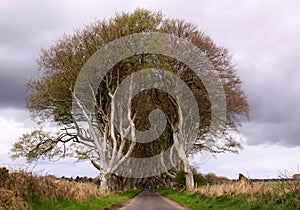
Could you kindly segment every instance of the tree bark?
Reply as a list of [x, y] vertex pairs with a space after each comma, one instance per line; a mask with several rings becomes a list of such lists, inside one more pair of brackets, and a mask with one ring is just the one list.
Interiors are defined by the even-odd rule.
[[101, 190], [103, 190], [105, 192], [109, 191], [108, 190], [108, 178], [107, 174], [103, 173], [101, 173], [100, 176], [100, 186]]
[[[183, 164], [184, 171], [186, 180], [186, 190], [190, 190], [194, 189], [194, 180], [193, 175], [189, 162], [188, 158], [185, 152], [185, 141], [183, 133], [183, 117], [182, 112], [180, 106], [177, 111], [178, 115], [178, 129], [175, 129], [173, 126], [173, 135], [174, 145], [178, 153], [178, 155], [181, 160]], [[177, 101], [179, 101], [178, 98]]]
[[192, 171], [189, 163], [187, 159], [186, 161], [183, 161], [185, 175], [186, 183], [186, 190], [193, 190], [194, 188], [194, 179]]

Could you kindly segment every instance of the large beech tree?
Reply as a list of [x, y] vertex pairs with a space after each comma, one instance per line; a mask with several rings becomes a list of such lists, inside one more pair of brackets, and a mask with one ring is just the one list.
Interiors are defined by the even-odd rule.
[[[77, 31], [72, 35], [65, 35], [51, 47], [47, 49], [42, 49], [38, 61], [40, 68], [39, 77], [32, 79], [27, 82], [28, 91], [27, 106], [35, 120], [41, 123], [49, 121], [55, 122], [61, 129], [55, 133], [37, 129], [30, 133], [24, 134], [12, 148], [13, 158], [24, 157], [30, 162], [39, 159], [45, 159], [54, 160], [70, 156], [83, 160], [89, 160], [100, 172], [102, 188], [108, 188], [110, 178], [114, 175], [115, 171], [125, 160], [118, 156], [118, 151], [126, 157], [135, 157], [142, 158], [157, 155], [174, 145], [179, 154], [179, 140], [178, 129], [183, 122], [180, 111], [175, 98], [158, 89], [145, 90], [134, 96], [128, 107], [129, 134], [114, 128], [114, 109], [119, 109], [114, 104], [113, 96], [117, 87], [127, 76], [144, 68], [160, 68], [177, 74], [188, 86], [197, 100], [200, 116], [199, 128], [200, 132], [191, 148], [184, 157], [180, 158], [180, 163], [165, 172], [163, 176], [156, 176], [155, 179], [166, 177], [173, 179], [179, 170], [184, 170], [186, 177], [187, 189], [193, 188], [193, 176], [187, 157], [195, 153], [205, 150], [212, 153], [228, 152], [237, 152], [241, 145], [231, 137], [230, 132], [239, 128], [241, 116], [248, 118], [248, 104], [244, 93], [241, 88], [241, 82], [231, 61], [231, 57], [226, 49], [215, 45], [211, 38], [199, 30], [193, 25], [182, 20], [172, 19], [165, 19], [160, 12], [154, 12], [142, 9], [138, 9], [132, 13], [122, 13], [109, 20], [100, 20]], [[80, 107], [80, 99], [75, 96], [74, 89], [75, 83], [81, 69], [88, 60], [99, 48], [112, 41], [124, 36], [142, 32], [157, 32], [171, 34], [185, 39], [197, 46], [205, 55], [217, 71], [225, 92], [226, 100], [226, 120], [224, 129], [221, 135], [207, 136], [208, 131], [211, 121], [211, 103], [205, 86], [190, 68], [176, 59], [167, 56], [151, 54], [134, 55], [121, 61], [110, 70], [100, 84], [94, 100], [96, 117], [88, 130], [82, 132], [72, 114], [72, 101], [76, 101]], [[139, 143], [135, 141], [129, 141], [126, 136], [130, 135], [132, 140], [135, 136], [134, 129], [143, 130], [149, 129], [149, 113], [155, 109], [159, 109], [167, 115], [167, 125], [162, 134], [154, 141], [146, 143]], [[111, 150], [105, 150], [105, 154], [99, 154], [99, 142], [110, 146]], [[93, 120], [84, 115], [85, 111], [82, 107], [82, 113], [86, 120]], [[98, 130], [101, 134], [101, 139], [97, 135]], [[95, 128], [97, 132], [93, 132]]]

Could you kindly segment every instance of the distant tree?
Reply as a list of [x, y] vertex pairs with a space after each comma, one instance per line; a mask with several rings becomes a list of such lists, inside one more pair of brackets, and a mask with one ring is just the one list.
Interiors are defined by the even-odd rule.
[[216, 184], [222, 184], [230, 182], [230, 179], [227, 178], [222, 176], [217, 176], [216, 174], [212, 173], [207, 173], [209, 174], [205, 174], [204, 177], [204, 183], [207, 184], [211, 185]]
[[[181, 188], [185, 188], [186, 186], [186, 181], [185, 172], [181, 170], [181, 171], [178, 172], [175, 178], [176, 187]], [[196, 170], [192, 170], [193, 172], [193, 177], [195, 185], [200, 186], [204, 184], [205, 184], [205, 179], [203, 175], [199, 173], [198, 174]]]
[[[180, 112], [175, 101], [162, 91], [155, 89], [147, 90], [134, 97], [132, 103], [127, 106], [130, 111], [127, 117], [130, 124], [130, 130], [138, 129], [145, 130], [149, 128], [148, 116], [151, 111], [158, 108], [168, 115], [168, 123], [165, 130], [158, 140], [144, 144], [126, 140], [125, 136], [130, 135], [134, 139], [136, 134], [117, 132], [114, 126], [114, 105], [113, 96], [119, 83], [129, 75], [143, 68], [161, 68], [178, 74], [188, 85], [197, 100], [200, 114], [201, 134], [192, 146], [191, 150], [181, 158], [181, 169], [174, 168], [165, 173], [174, 179], [178, 171], [183, 170], [187, 189], [193, 188], [194, 182], [192, 171], [187, 158], [191, 154], [205, 150], [214, 153], [227, 152], [237, 152], [240, 144], [234, 140], [228, 131], [235, 130], [240, 126], [239, 120], [241, 116], [248, 117], [248, 104], [244, 93], [241, 88], [241, 82], [231, 61], [231, 57], [226, 49], [215, 45], [211, 38], [200, 31], [193, 25], [182, 20], [164, 19], [160, 12], [153, 12], [142, 9], [138, 9], [132, 13], [122, 13], [109, 20], [98, 21], [76, 32], [71, 36], [66, 35], [48, 49], [43, 49], [38, 60], [40, 68], [40, 76], [27, 82], [28, 91], [27, 102], [27, 107], [38, 122], [43, 123], [49, 121], [56, 122], [62, 129], [56, 133], [47, 132], [42, 129], [37, 129], [22, 136], [12, 147], [13, 158], [24, 157], [30, 162], [39, 159], [45, 159], [54, 160], [70, 156], [82, 160], [90, 160], [100, 173], [102, 187], [107, 188], [110, 178], [121, 164], [129, 157], [149, 157], [159, 154], [173, 144], [181, 140], [179, 133], [182, 122]], [[226, 94], [227, 111], [226, 128], [222, 136], [216, 136], [209, 139], [204, 138], [211, 121], [211, 108], [208, 94], [203, 83], [195, 78], [195, 74], [184, 64], [175, 59], [166, 56], [149, 54], [135, 55], [120, 62], [109, 71], [100, 85], [94, 102], [97, 119], [92, 119], [82, 111], [82, 116], [90, 125], [89, 130], [81, 130], [72, 115], [72, 100], [76, 97], [74, 90], [76, 80], [81, 69], [86, 62], [99, 48], [112, 41], [124, 36], [142, 32], [158, 32], [170, 34], [188, 40], [200, 49], [207, 57], [217, 70]], [[118, 152], [124, 153], [125, 160], [118, 156]], [[98, 131], [103, 135], [104, 139], [99, 139]], [[81, 102], [79, 98], [75, 99], [80, 107]], [[112, 149], [105, 150], [108, 144]]]
[[292, 178], [295, 179], [300, 179], [300, 174], [293, 174]]
[[204, 174], [205, 183], [208, 184], [213, 185], [211, 184], [216, 184], [217, 176], [217, 175], [213, 173], [209, 173], [205, 175]]
[[200, 186], [204, 184], [205, 183], [204, 176], [203, 175], [199, 173], [195, 173], [194, 175], [194, 179], [195, 185]]

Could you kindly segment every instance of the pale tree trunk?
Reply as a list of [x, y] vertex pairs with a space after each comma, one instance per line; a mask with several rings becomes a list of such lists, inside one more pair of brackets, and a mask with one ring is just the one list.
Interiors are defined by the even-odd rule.
[[173, 135], [174, 145], [178, 153], [178, 155], [183, 164], [184, 174], [185, 172], [186, 184], [186, 188], [187, 190], [191, 190], [194, 189], [194, 180], [193, 175], [189, 162], [188, 158], [185, 152], [185, 141], [183, 133], [183, 119], [182, 112], [180, 107], [179, 106], [177, 111], [178, 115], [178, 127], [176, 128], [173, 127]]
[[113, 178], [112, 174], [114, 174], [120, 165], [124, 163], [130, 156], [136, 144], [135, 129], [134, 121], [133, 120], [131, 116], [131, 104], [132, 92], [132, 84], [133, 82], [131, 77], [129, 89], [129, 94], [128, 96], [130, 100], [128, 102], [127, 107], [128, 113], [127, 111], [127, 116], [129, 123], [131, 139], [131, 142], [129, 147], [126, 153], [123, 157], [119, 155], [123, 152], [123, 151], [125, 144], [125, 138], [126, 134], [124, 133], [122, 124], [123, 120], [120, 120], [120, 127], [119, 131], [121, 140], [121, 144], [118, 148], [117, 141], [117, 139], [115, 133], [114, 124], [115, 116], [115, 112], [116, 108], [120, 108], [123, 107], [119, 104], [116, 104], [116, 97], [115, 99], [116, 91], [113, 95], [110, 91], [109, 94], [110, 98], [111, 96], [111, 111], [109, 124], [110, 132], [110, 136], [112, 140], [112, 144], [111, 159], [107, 162], [107, 166], [108, 166], [105, 170], [103, 177], [104, 182], [103, 185], [107, 190], [109, 186], [109, 188], [114, 190], [117, 180]]
[[175, 134], [174, 132], [174, 143], [175, 147], [177, 150], [179, 157], [181, 160], [183, 164], [183, 169], [185, 174], [186, 184], [186, 188], [187, 190], [191, 190], [194, 189], [194, 180], [192, 171], [187, 157], [185, 153], [184, 146], [183, 142], [182, 144], [182, 139], [179, 143], [178, 135], [177, 131]]
[[99, 164], [98, 164], [92, 159], [90, 159], [91, 162], [94, 167], [99, 170], [100, 174], [99, 176], [100, 182], [100, 186], [101, 190], [106, 191], [108, 190], [108, 180], [107, 176], [108, 177], [105, 173], [101, 168]]
[[[122, 164], [126, 161], [131, 154], [136, 144], [135, 129], [134, 121], [131, 116], [131, 100], [129, 100], [127, 106], [128, 112], [127, 117], [130, 125], [129, 126], [130, 129], [125, 129], [130, 131], [131, 139], [131, 143], [125, 155], [121, 156], [119, 155], [122, 153], [125, 146], [125, 137], [127, 134], [122, 127], [122, 120], [120, 120], [120, 138], [121, 144], [118, 148], [117, 140], [117, 136], [115, 134], [114, 124], [115, 116], [115, 108], [123, 108], [118, 104], [116, 104], [115, 97], [116, 92], [114, 93], [109, 92], [109, 96], [111, 97], [111, 113], [108, 119], [107, 125], [103, 131], [103, 138], [98, 129], [97, 124], [92, 120], [96, 120], [88, 114], [90, 113], [79, 98], [77, 98], [75, 93], [73, 93], [73, 96], [77, 105], [81, 112], [83, 118], [87, 123], [88, 127], [84, 133], [85, 134], [90, 134], [86, 136], [81, 136], [81, 127], [76, 123], [75, 123], [77, 131], [81, 138], [83, 143], [91, 148], [95, 149], [97, 154], [93, 157], [90, 157], [90, 160], [95, 167], [99, 170], [100, 176], [100, 188], [104, 191], [113, 190], [115, 187], [117, 181], [113, 179], [112, 175], [118, 168]], [[132, 99], [132, 84], [133, 82], [131, 78], [129, 89], [129, 98]], [[112, 143], [111, 148], [107, 148], [108, 137]], [[95, 97], [93, 101], [96, 107], [97, 101]], [[95, 159], [99, 159], [97, 163]]]
[[183, 161], [185, 175], [186, 183], [186, 190], [193, 190], [194, 188], [194, 179], [192, 171], [189, 163], [188, 160], [187, 161]]
[[108, 190], [108, 177], [105, 173], [101, 173], [100, 176], [100, 186], [101, 190], [103, 190], [105, 192], [109, 191]]

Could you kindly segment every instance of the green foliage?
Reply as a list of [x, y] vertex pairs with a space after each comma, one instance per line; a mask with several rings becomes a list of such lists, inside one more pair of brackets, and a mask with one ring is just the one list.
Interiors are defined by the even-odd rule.
[[[227, 178], [218, 176], [213, 173], [210, 173], [203, 175], [196, 172], [198, 171], [194, 170], [193, 169], [193, 173], [194, 181], [195, 185], [199, 186], [203, 185], [207, 185], [222, 184], [230, 182], [231, 181]], [[178, 188], [184, 188], [186, 179], [185, 180], [185, 175], [184, 171], [179, 171], [176, 176], [174, 180]]]
[[218, 184], [222, 184], [230, 182], [230, 180], [228, 178], [220, 176], [215, 175], [217, 174], [211, 173], [207, 173], [209, 174], [204, 175], [204, 183], [207, 184], [211, 185]]
[[[176, 184], [178, 188], [184, 188], [186, 183], [186, 180], [184, 171], [179, 171], [176, 176], [174, 181], [175, 181]], [[195, 173], [197, 172], [195, 171], [194, 170], [193, 176], [195, 185], [199, 186], [204, 184], [205, 182], [205, 180], [202, 174]]]
[[39, 118], [53, 120], [59, 123], [68, 124], [72, 122], [71, 112], [72, 90], [74, 86], [79, 72], [82, 67], [86, 62], [100, 47], [109, 42], [126, 35], [143, 32], [156, 31], [159, 25], [162, 21], [162, 14], [159, 12], [152, 12], [148, 10], [138, 9], [133, 13], [121, 13], [107, 21], [103, 20], [99, 20], [70, 36], [65, 36], [54, 45], [48, 49], [42, 49], [38, 62], [43, 74], [40, 78], [31, 80], [27, 84], [29, 91], [27, 98], [27, 108]]
[[197, 173], [193, 175], [194, 177], [194, 181], [195, 185], [199, 186], [204, 184], [205, 182], [205, 180], [202, 174]]
[[184, 186], [186, 182], [185, 175], [184, 171], [179, 171], [176, 176], [175, 179], [175, 183], [179, 185], [180, 186]]

